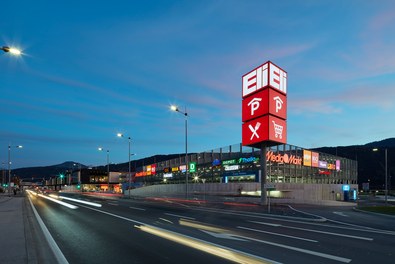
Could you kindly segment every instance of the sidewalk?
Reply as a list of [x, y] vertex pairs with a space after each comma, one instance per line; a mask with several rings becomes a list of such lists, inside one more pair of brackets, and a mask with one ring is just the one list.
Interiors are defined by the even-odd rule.
[[9, 264], [53, 263], [57, 263], [47, 243], [34, 215], [28, 198], [22, 193], [15, 195], [8, 196], [8, 193], [0, 193], [0, 263]]

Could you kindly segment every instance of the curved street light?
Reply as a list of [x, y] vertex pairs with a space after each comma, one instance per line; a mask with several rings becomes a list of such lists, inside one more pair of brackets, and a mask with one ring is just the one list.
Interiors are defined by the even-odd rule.
[[9, 143], [8, 148], [8, 191], [10, 196], [11, 194], [11, 148], [23, 148], [23, 146], [21, 145], [11, 146]]
[[[131, 154], [131, 137], [128, 137], [129, 150], [128, 153], [128, 170], [129, 184], [128, 188], [129, 192], [129, 200], [131, 197], [131, 189], [130, 191], [131, 185], [131, 155], [135, 155], [133, 154]], [[125, 136], [121, 133], [117, 133], [117, 137], [119, 137], [123, 138]]]
[[[106, 150], [107, 154], [107, 167], [108, 183], [108, 192], [110, 189], [110, 178], [109, 163], [109, 150]], [[99, 151], [103, 151], [105, 150], [101, 147], [99, 147], [98, 149]]]
[[3, 46], [4, 47], [0, 47], [0, 50], [3, 50], [4, 52], [12, 54], [18, 56], [22, 54], [21, 50], [18, 49], [13, 47]]
[[186, 199], [188, 199], [188, 132], [187, 126], [188, 114], [185, 106], [185, 111], [183, 112], [176, 106], [175, 105], [171, 105], [170, 108], [171, 110], [179, 113], [185, 116], [185, 154], [186, 172]]

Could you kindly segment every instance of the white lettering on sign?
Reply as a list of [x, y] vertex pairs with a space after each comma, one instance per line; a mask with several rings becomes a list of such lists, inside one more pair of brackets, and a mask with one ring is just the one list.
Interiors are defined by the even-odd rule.
[[273, 64], [269, 62], [250, 72], [242, 77], [242, 96], [243, 98], [256, 91], [269, 85], [275, 89], [279, 90], [285, 94], [287, 93], [287, 73], [278, 67]]
[[244, 97], [268, 85], [268, 62], [260, 67], [253, 71], [243, 76], [242, 84], [243, 88], [242, 95]]
[[252, 133], [252, 135], [250, 139], [251, 141], [255, 136], [258, 140], [259, 139], [259, 135], [258, 135], [257, 131], [259, 128], [261, 124], [260, 122], [257, 122], [254, 128], [250, 123], [249, 128]]
[[255, 111], [258, 110], [259, 106], [260, 108], [260, 101], [262, 101], [262, 98], [255, 98], [249, 102], [248, 105], [249, 106], [251, 107], [251, 116], [253, 116]]
[[276, 66], [272, 64], [270, 64], [269, 80], [269, 84], [274, 88], [279, 90], [286, 94], [287, 92], [287, 74], [282, 70]]
[[282, 109], [282, 106], [283, 102], [279, 96], [277, 96], [272, 99], [275, 100], [276, 106], [276, 113], [278, 113], [278, 111]]

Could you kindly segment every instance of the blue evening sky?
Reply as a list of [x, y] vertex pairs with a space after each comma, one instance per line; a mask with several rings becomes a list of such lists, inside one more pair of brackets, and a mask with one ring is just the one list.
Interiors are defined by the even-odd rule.
[[393, 137], [395, 129], [395, 1], [332, 0], [238, 1], [234, 0], [146, 1], [30, 1], [4, 1], [0, 10], [0, 45], [15, 46], [23, 50], [24, 55], [19, 58], [0, 52], [0, 160], [5, 168], [8, 158], [7, 145], [23, 145], [24, 149], [11, 149], [12, 168], [53, 165], [68, 161], [80, 162], [86, 165], [106, 165], [106, 155], [97, 151], [98, 145], [110, 150], [110, 161], [114, 163], [127, 162], [128, 140], [115, 137], [118, 131], [132, 138], [132, 153], [137, 153], [136, 159], [158, 154], [184, 153], [184, 116], [169, 110], [170, 103], [188, 111], [188, 148], [190, 152], [201, 152], [241, 142], [241, 76], [269, 59], [288, 72], [288, 143], [305, 148], [361, 144]]

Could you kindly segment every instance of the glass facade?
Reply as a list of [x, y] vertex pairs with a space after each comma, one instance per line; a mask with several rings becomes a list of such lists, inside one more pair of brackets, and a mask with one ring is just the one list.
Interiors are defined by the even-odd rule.
[[[357, 182], [357, 161], [352, 160], [298, 147], [286, 144], [267, 148], [266, 158], [267, 164], [267, 182], [283, 183], [356, 184]], [[198, 180], [208, 182], [219, 182], [223, 183], [232, 182], [260, 182], [260, 163], [261, 150], [236, 144], [200, 153], [192, 153], [188, 155], [189, 171], [188, 181], [192, 182]], [[135, 175], [135, 182], [140, 182], [146, 184], [185, 183], [186, 177], [185, 155], [180, 155], [179, 158], [168, 160], [138, 168]]]

